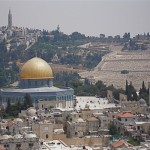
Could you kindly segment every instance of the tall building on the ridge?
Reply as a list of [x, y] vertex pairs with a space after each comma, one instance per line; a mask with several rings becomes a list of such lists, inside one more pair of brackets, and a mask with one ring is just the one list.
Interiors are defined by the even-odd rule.
[[9, 8], [8, 21], [8, 29], [10, 29], [11, 31], [12, 27], [12, 17], [11, 10]]

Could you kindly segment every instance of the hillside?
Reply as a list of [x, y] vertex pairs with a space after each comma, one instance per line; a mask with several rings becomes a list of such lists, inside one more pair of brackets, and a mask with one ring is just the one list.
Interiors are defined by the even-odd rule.
[[[101, 62], [95, 67], [93, 71], [81, 73], [79, 74], [83, 77], [87, 77], [92, 79], [92, 81], [97, 82], [95, 81], [99, 80], [103, 81], [105, 84], [109, 85], [113, 84], [115, 87], [120, 88], [125, 88], [125, 83], [127, 79], [129, 82], [132, 81], [132, 83], [137, 90], [139, 90], [143, 81], [145, 81], [145, 83], [148, 83], [150, 80], [150, 49], [149, 49], [145, 51], [138, 50], [140, 51], [122, 51], [122, 46], [112, 46], [111, 49], [112, 52], [104, 56]], [[127, 71], [126, 73], [122, 73], [123, 70]]]

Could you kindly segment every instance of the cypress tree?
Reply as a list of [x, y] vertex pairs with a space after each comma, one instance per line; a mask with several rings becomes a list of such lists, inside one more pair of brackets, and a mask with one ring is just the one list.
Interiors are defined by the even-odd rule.
[[26, 93], [28, 94], [25, 94], [24, 99], [24, 108], [26, 109], [30, 107], [33, 107], [32, 99], [30, 95], [31, 94]]
[[126, 79], [126, 89], [125, 94], [128, 95], [128, 90], [129, 92], [128, 85], [128, 81]]
[[144, 81], [143, 80], [142, 87], [142, 92], [146, 93], [147, 91]]
[[12, 111], [12, 107], [11, 104], [10, 99], [8, 99], [7, 104], [7, 106], [5, 112], [9, 115], [11, 115]]

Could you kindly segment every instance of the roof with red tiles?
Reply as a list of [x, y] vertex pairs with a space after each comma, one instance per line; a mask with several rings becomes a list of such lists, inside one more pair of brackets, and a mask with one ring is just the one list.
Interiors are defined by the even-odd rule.
[[0, 145], [0, 150], [7, 150], [2, 146]]
[[117, 117], [124, 118], [134, 118], [136, 116], [134, 115], [130, 112], [125, 111], [117, 114], [116, 115]]
[[17, 124], [13, 121], [8, 121], [7, 126], [10, 127], [15, 124], [16, 126]]
[[131, 144], [124, 141], [116, 141], [112, 143], [112, 147], [115, 148], [124, 147], [122, 146], [130, 147], [134, 145], [131, 145]]

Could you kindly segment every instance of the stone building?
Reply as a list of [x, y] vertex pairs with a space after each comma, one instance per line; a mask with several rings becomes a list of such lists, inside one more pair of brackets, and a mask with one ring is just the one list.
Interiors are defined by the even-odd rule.
[[41, 139], [48, 140], [52, 140], [53, 130], [54, 126], [55, 125], [51, 123], [45, 120], [46, 121], [40, 122], [36, 122], [32, 123], [32, 130], [37, 136], [38, 137]]
[[92, 134], [97, 134], [98, 131], [100, 126], [100, 123], [99, 119], [95, 118], [96, 117], [92, 117], [88, 119], [87, 120], [87, 133]]
[[19, 74], [20, 80], [18, 87], [14, 88], [10, 88], [2, 89], [0, 90], [0, 94], [1, 98], [0, 103], [2, 105], [6, 105], [8, 100], [10, 100], [12, 104], [13, 103], [18, 102], [18, 101], [23, 102], [25, 94], [29, 94], [31, 97], [33, 101], [35, 107], [38, 107], [38, 102], [40, 105], [40, 107], [48, 107], [52, 105], [55, 107], [72, 107], [73, 105], [73, 97], [74, 91], [72, 88], [66, 87], [62, 88], [58, 88], [53, 86], [53, 74], [52, 70], [50, 66], [47, 62], [40, 58], [35, 57], [27, 61], [22, 67]]
[[67, 136], [71, 138], [74, 137], [82, 137], [86, 135], [86, 124], [87, 126], [86, 122], [87, 121], [85, 121], [81, 118], [79, 118], [75, 121], [67, 121]]
[[1, 145], [8, 150], [22, 150], [20, 149], [25, 150], [29, 149], [31, 150], [35, 150], [39, 148], [39, 138], [37, 138], [35, 134], [29, 133], [27, 133], [23, 135], [17, 134], [13, 136], [10, 135], [6, 135], [0, 136], [0, 145]]

